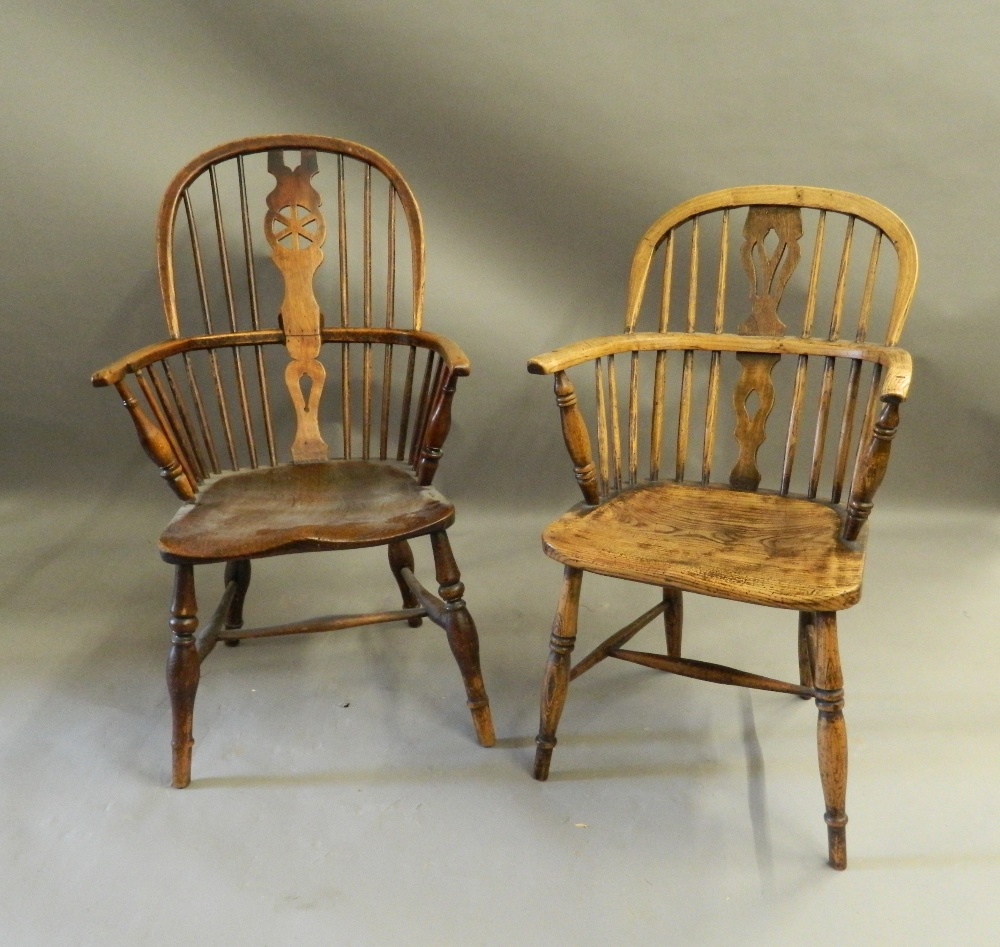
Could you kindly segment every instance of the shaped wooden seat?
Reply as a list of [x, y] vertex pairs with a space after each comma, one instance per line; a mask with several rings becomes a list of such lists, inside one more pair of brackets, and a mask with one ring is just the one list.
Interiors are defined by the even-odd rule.
[[454, 507], [432, 486], [420, 486], [406, 466], [392, 462], [343, 460], [260, 469], [225, 475], [205, 485], [191, 502], [182, 507], [161, 536], [159, 549], [166, 562], [217, 562], [298, 552], [361, 548], [412, 538], [450, 527], [454, 520]]
[[[566, 567], [543, 682], [534, 776], [546, 780], [569, 683], [609, 657], [696, 679], [813, 697], [819, 710], [818, 745], [831, 866], [846, 867], [846, 736], [836, 614], [860, 599], [868, 516], [885, 471], [911, 374], [910, 356], [896, 346], [914, 294], [917, 272], [916, 246], [903, 221], [874, 201], [843, 192], [801, 187], [765, 186], [730, 189], [694, 198], [664, 215], [644, 235], [633, 258], [623, 334], [580, 341], [529, 361], [529, 372], [554, 375], [563, 436], [584, 501], [545, 528], [544, 551]], [[798, 683], [779, 680], [681, 655], [684, 591], [798, 611]], [[571, 665], [584, 571], [661, 587], [661, 601]], [[626, 649], [628, 641], [662, 614], [666, 640], [666, 654]]]
[[[161, 536], [160, 555], [176, 567], [167, 676], [173, 712], [173, 786], [190, 783], [194, 701], [202, 662], [218, 642], [323, 631], [403, 620], [416, 627], [427, 617], [444, 630], [463, 679], [479, 743], [492, 746], [495, 736], [478, 658], [478, 637], [446, 531], [454, 519], [454, 507], [431, 486], [450, 425], [451, 404], [458, 378], [469, 374], [469, 361], [453, 342], [422, 330], [424, 259], [423, 226], [414, 196], [399, 172], [381, 155], [357, 143], [316, 136], [270, 136], [227, 143], [200, 156], [179, 172], [163, 197], [157, 227], [157, 258], [169, 338], [124, 357], [93, 376], [95, 386], [114, 386], [129, 412], [142, 444], [176, 494], [186, 502]], [[385, 544], [389, 569], [402, 598], [402, 608], [359, 615], [335, 615], [255, 629], [242, 627], [252, 560], [289, 553], [350, 549]], [[199, 628], [193, 568], [211, 562], [226, 562], [224, 596], [212, 619]], [[439, 590], [434, 596], [416, 579], [409, 538], [429, 536]], [[315, 179], [331, 200], [333, 259], [323, 266], [328, 229]], [[260, 244], [269, 249], [269, 260], [257, 256]]]
[[851, 606], [859, 599], [864, 558], [863, 542], [845, 543], [841, 538], [844, 518], [833, 508], [807, 500], [673, 483], [656, 483], [627, 488], [597, 507], [580, 506], [551, 523], [542, 533], [545, 552], [560, 563], [589, 572], [755, 604], [810, 610], [835, 610]]

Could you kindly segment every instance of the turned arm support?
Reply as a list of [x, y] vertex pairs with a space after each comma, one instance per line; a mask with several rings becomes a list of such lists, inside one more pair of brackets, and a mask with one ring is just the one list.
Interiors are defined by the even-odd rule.
[[190, 476], [177, 452], [161, 426], [153, 421], [139, 403], [123, 379], [114, 384], [125, 407], [128, 411], [135, 427], [140, 443], [148, 457], [158, 466], [161, 475], [177, 496], [186, 502], [195, 496], [195, 487]]
[[588, 428], [579, 407], [574, 387], [565, 373], [560, 371], [555, 374], [554, 390], [561, 417], [562, 430], [565, 444], [573, 464], [575, 477], [583, 495], [585, 503], [589, 505], [598, 505], [600, 499]]
[[852, 484], [847, 506], [847, 514], [841, 537], [848, 542], [857, 539], [872, 510], [874, 497], [885, 476], [891, 449], [891, 443], [899, 424], [899, 407], [902, 399], [894, 395], [883, 396], [882, 406], [873, 426], [868, 442], [863, 447], [861, 457]]
[[443, 453], [443, 446], [451, 426], [452, 403], [459, 375], [446, 364], [442, 369], [436, 390], [430, 394], [430, 407], [420, 445], [416, 453], [414, 463], [418, 483], [422, 486], [430, 486]]

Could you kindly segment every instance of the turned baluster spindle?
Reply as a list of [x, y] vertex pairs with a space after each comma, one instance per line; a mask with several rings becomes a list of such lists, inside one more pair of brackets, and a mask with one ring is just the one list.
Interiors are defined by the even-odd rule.
[[420, 485], [426, 486], [431, 484], [443, 452], [442, 448], [451, 426], [452, 403], [457, 383], [457, 376], [445, 370], [440, 383], [439, 393], [430, 412], [417, 465], [417, 480]]
[[600, 497], [588, 430], [579, 407], [576, 393], [565, 372], [557, 372], [555, 376], [554, 390], [561, 417], [563, 435], [566, 447], [573, 463], [575, 476], [586, 503], [594, 506], [600, 502]]
[[153, 370], [153, 365], [144, 370], [140, 369], [134, 375], [148, 406], [152, 410], [157, 425], [166, 437], [177, 460], [191, 483], [197, 482], [197, 475], [190, 461], [183, 434], [183, 430], [177, 413]]
[[185, 472], [167, 437], [147, 416], [124, 381], [119, 381], [115, 386], [133, 422], [143, 449], [160, 470], [161, 475], [180, 498], [186, 501], [194, 497], [192, 481]]
[[415, 467], [419, 460], [419, 452], [424, 442], [427, 425], [433, 405], [431, 393], [438, 391], [443, 364], [432, 352], [427, 352], [424, 374], [420, 391], [417, 414], [414, 420], [413, 435], [410, 451], [410, 464]]
[[891, 449], [891, 443], [898, 427], [900, 398], [896, 397], [887, 397], [873, 429], [872, 436], [864, 451], [847, 506], [847, 516], [843, 531], [843, 539], [853, 541], [857, 539], [872, 509], [874, 496], [885, 476]]
[[[181, 394], [180, 387], [169, 361], [165, 360], [161, 365], [171, 397], [177, 408], [184, 432], [184, 443], [191, 465], [195, 472], [196, 480], [201, 481], [206, 475], [206, 465], [197, 441], [190, 413], [184, 399]], [[150, 371], [152, 375], [152, 365]]]

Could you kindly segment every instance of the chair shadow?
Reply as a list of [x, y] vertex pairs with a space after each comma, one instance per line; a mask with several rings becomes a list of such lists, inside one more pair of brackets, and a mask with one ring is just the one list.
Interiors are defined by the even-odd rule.
[[742, 720], [742, 739], [746, 758], [748, 803], [756, 860], [763, 894], [769, 894], [774, 889], [774, 862], [768, 813], [765, 764], [761, 745], [757, 734], [751, 696], [747, 691], [740, 689], [740, 708]]

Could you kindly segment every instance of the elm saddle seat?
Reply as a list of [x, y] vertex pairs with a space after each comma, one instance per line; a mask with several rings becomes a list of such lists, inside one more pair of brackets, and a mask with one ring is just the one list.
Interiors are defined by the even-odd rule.
[[801, 499], [672, 483], [643, 484], [621, 492], [593, 510], [580, 505], [550, 524], [542, 533], [545, 553], [563, 564], [589, 572], [754, 604], [820, 610], [842, 609], [859, 601], [864, 557], [864, 541], [842, 542], [843, 517], [830, 507]]
[[[469, 361], [455, 343], [422, 329], [425, 256], [422, 220], [413, 193], [396, 168], [377, 152], [352, 142], [319, 136], [279, 135], [240, 140], [219, 146], [194, 159], [173, 179], [162, 201], [157, 224], [157, 264], [169, 338], [124, 357], [93, 376], [94, 385], [116, 387], [145, 450], [184, 504], [160, 538], [161, 557], [175, 566], [167, 676], [173, 721], [172, 786], [190, 784], [194, 705], [202, 662], [217, 644], [399, 621], [417, 628], [425, 617], [443, 629], [462, 678], [478, 741], [493, 746], [494, 730], [479, 662], [479, 640], [447, 533], [456, 511], [432, 485], [450, 425], [452, 400], [458, 379], [469, 374]], [[244, 629], [243, 613], [254, 559], [299, 552], [346, 550], [383, 544], [402, 607], [363, 614], [333, 615], [262, 628]], [[193, 569], [205, 563], [225, 563], [223, 598], [212, 617], [199, 627]], [[416, 579], [409, 539], [429, 537], [439, 592], [435, 596]], [[328, 230], [314, 178], [322, 182], [332, 210], [330, 260], [323, 266]], [[263, 260], [254, 248], [263, 242], [270, 254]]]
[[[706, 681], [812, 697], [818, 709], [818, 752], [831, 866], [845, 868], [847, 751], [843, 683], [837, 640], [837, 613], [860, 600], [868, 515], [884, 475], [911, 374], [910, 356], [896, 346], [912, 301], [917, 275], [916, 247], [901, 219], [870, 199], [838, 191], [792, 186], [753, 186], [715, 192], [685, 202], [656, 221], [638, 243], [629, 278], [624, 333], [580, 341], [528, 361], [529, 372], [553, 375], [562, 433], [584, 501], [551, 523], [543, 532], [543, 551], [565, 567], [543, 680], [534, 777], [546, 780], [570, 683], [609, 657]], [[798, 682], [779, 680], [682, 655], [683, 593], [695, 593], [798, 612]], [[647, 584], [662, 590], [655, 605], [572, 664], [584, 572]], [[660, 615], [664, 622], [665, 655], [624, 646]]]
[[229, 474], [206, 484], [191, 502], [182, 506], [160, 538], [159, 549], [164, 560], [174, 563], [187, 561], [222, 562], [241, 557], [260, 558], [284, 553], [344, 549], [386, 544], [448, 528], [454, 521], [454, 507], [432, 486], [420, 486], [403, 464], [339, 459]]

